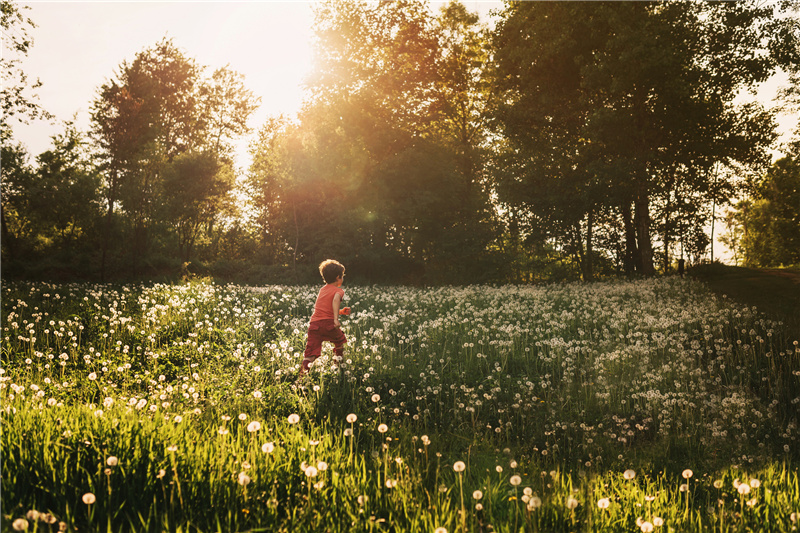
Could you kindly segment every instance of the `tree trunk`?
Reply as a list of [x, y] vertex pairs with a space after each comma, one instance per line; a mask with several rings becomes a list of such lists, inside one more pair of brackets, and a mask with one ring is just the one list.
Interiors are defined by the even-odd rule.
[[585, 261], [586, 265], [584, 281], [590, 282], [594, 280], [593, 271], [593, 262], [592, 258], [593, 252], [593, 221], [594, 217], [593, 210], [590, 210], [587, 215], [587, 226], [586, 249]]
[[646, 276], [650, 276], [654, 275], [653, 254], [652, 245], [650, 239], [649, 199], [646, 191], [643, 187], [636, 199], [635, 204], [635, 218], [636, 234], [639, 253], [638, 258], [639, 262], [638, 266], [641, 273]]
[[626, 201], [622, 204], [621, 209], [625, 231], [626, 247], [624, 261], [624, 268], [626, 276], [629, 277], [633, 276], [635, 266], [638, 261], [638, 251], [636, 241], [636, 235], [633, 223], [630, 203]]

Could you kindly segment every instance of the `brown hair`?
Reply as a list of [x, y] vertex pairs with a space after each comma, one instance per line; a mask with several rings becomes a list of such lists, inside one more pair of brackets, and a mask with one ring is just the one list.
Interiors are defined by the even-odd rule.
[[319, 265], [319, 271], [326, 283], [332, 283], [336, 281], [339, 276], [343, 276], [345, 271], [345, 267], [337, 261], [328, 258]]

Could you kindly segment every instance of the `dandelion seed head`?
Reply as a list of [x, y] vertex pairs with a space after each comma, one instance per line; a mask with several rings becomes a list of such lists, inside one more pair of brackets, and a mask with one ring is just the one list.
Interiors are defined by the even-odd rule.
[[106, 461], [107, 465], [113, 467], [118, 465], [118, 458], [115, 456], [109, 456]]
[[483, 495], [482, 491], [480, 490], [475, 490], [473, 493], [473, 499], [478, 500], [482, 499]]
[[381, 433], [386, 433], [388, 430], [388, 426], [385, 424], [380, 424], [378, 427], [378, 431]]
[[682, 473], [682, 477], [685, 479], [690, 479], [693, 475], [693, 471], [689, 469], [685, 469]]
[[600, 509], [606, 509], [610, 506], [610, 502], [609, 498], [602, 498], [598, 500], [597, 504]]
[[571, 510], [576, 508], [579, 504], [578, 500], [571, 496], [567, 498], [566, 503], [566, 507]]
[[353, 423], [357, 421], [357, 415], [356, 415], [352, 413], [350, 414], [348, 414], [346, 418], [347, 422], [352, 424]]
[[455, 472], [463, 472], [465, 469], [465, 463], [461, 461], [458, 461], [453, 464], [453, 468]]
[[516, 486], [520, 485], [522, 480], [521, 481], [521, 477], [518, 475], [513, 475], [515, 476], [511, 476], [510, 481], [511, 485]]
[[623, 476], [626, 480], [630, 480], [634, 479], [636, 475], [635, 471], [631, 469], [628, 469], [624, 471]]
[[94, 494], [90, 492], [86, 492], [82, 497], [82, 500], [84, 504], [90, 505], [96, 502], [96, 498]]
[[300, 419], [299, 415], [293, 413], [288, 416], [288, 419], [287, 419], [290, 424], [294, 424], [298, 423]]

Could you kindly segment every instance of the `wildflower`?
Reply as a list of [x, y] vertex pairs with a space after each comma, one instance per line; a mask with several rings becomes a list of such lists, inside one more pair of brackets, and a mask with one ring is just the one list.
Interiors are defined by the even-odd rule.
[[113, 467], [118, 465], [118, 458], [115, 456], [109, 456], [106, 462], [108, 466], [112, 466]]
[[602, 498], [598, 500], [597, 504], [600, 509], [606, 509], [610, 506], [610, 502], [609, 498]]
[[576, 508], [579, 504], [578, 500], [571, 496], [567, 498], [566, 503], [566, 507], [571, 510]]
[[653, 518], [653, 525], [657, 527], [659, 527], [663, 526], [664, 520], [660, 517], [657, 516]]
[[483, 510], [483, 505], [481, 503], [477, 503], [475, 506], [476, 511], [480, 511]]
[[760, 481], [757, 479], [751, 479], [749, 483], [749, 485], [753, 488], [759, 488], [760, 486]]
[[252, 433], [257, 431], [261, 429], [261, 423], [257, 421], [253, 421], [249, 423], [247, 427], [247, 431]]
[[176, 445], [172, 445], [167, 448], [167, 451], [172, 452], [176, 452], [178, 448]]
[[496, 470], [498, 473], [502, 473], [503, 469], [503, 467], [499, 465], [496, 466]]
[[718, 489], [722, 488], [723, 484], [722, 480], [715, 480], [713, 484], [714, 487]]
[[435, 529], [434, 533], [447, 533], [447, 529], [443, 527], [439, 527]]
[[223, 426], [219, 426], [218, 433], [223, 436], [229, 434], [229, 430]]
[[386, 487], [390, 489], [396, 487], [397, 483], [398, 483], [397, 480], [387, 479], [386, 483]]
[[751, 489], [751, 485], [744, 483], [740, 483], [737, 489], [738, 493], [744, 495], [745, 495], [749, 493]]
[[18, 518], [14, 520], [12, 524], [12, 528], [16, 531], [24, 531], [28, 529], [29, 525], [28, 521], [22, 518]]
[[177, 423], [183, 422], [182, 421], [182, 416], [178, 415], [177, 414], [174, 418], [174, 422]]
[[269, 443], [264, 443], [261, 448], [263, 453], [272, 453], [274, 450], [274, 444], [271, 442], [267, 442]]
[[649, 533], [653, 531], [653, 525], [652, 523], [648, 521], [644, 521], [640, 526], [641, 531], [644, 533]]
[[241, 421], [243, 421], [247, 419], [247, 414], [243, 413], [241, 413], [238, 415], [238, 419]]
[[48, 406], [52, 407], [56, 405], [57, 401], [56, 402], [55, 398], [49, 398], [47, 401]]
[[165, 476], [166, 472], [164, 469], [160, 469], [156, 477], [159, 479], [161, 479]]
[[372, 402], [373, 402], [377, 403], [380, 399], [380, 395], [378, 394], [373, 394], [371, 398]]
[[346, 420], [347, 422], [352, 424], [353, 423], [357, 421], [357, 415], [356, 415], [352, 413], [347, 415]]
[[91, 372], [88, 376], [88, 379], [92, 381], [96, 380], [97, 379], [97, 375], [95, 372]]
[[510, 478], [510, 483], [514, 486], [518, 486], [521, 482], [522, 481], [520, 476], [516, 475], [515, 475]]
[[461, 461], [456, 461], [458, 462], [454, 463], [453, 468], [455, 472], [463, 472], [465, 469], [465, 463]]
[[479, 500], [482, 499], [483, 495], [482, 491], [478, 490], [475, 490], [472, 495], [475, 500]]
[[361, 506], [365, 505], [368, 500], [368, 496], [366, 495], [359, 495], [357, 499], [358, 504]]
[[317, 469], [320, 471], [324, 471], [327, 470], [328, 466], [328, 464], [327, 463], [323, 461], [319, 461], [317, 465]]
[[513, 469], [515, 469], [518, 465], [519, 464], [515, 461], [513, 459], [510, 463], [510, 467]]
[[251, 480], [251, 479], [246, 473], [242, 472], [241, 471], [238, 475], [238, 483], [243, 486], [245, 486], [249, 484]]
[[304, 470], [305, 475], [308, 477], [315, 477], [318, 473], [318, 471], [316, 467], [312, 466], [307, 466]]
[[257, 390], [253, 392], [253, 395], [255, 399], [259, 399], [262, 397], [262, 393], [259, 391]]
[[692, 470], [688, 469], [686, 469], [682, 472], [682, 476], [683, 478], [688, 480], [689, 479], [693, 476], [693, 474]]
[[628, 469], [624, 471], [623, 476], [626, 480], [633, 480], [636, 474], [635, 471], [631, 469]]
[[798, 521], [799, 519], [800, 521], [800, 513], [794, 512], [793, 511], [790, 515], [790, 519], [793, 523]]
[[380, 433], [384, 433], [388, 431], [388, 426], [385, 424], [381, 424], [378, 426], [378, 430]]
[[300, 418], [299, 415], [295, 414], [290, 414], [288, 418], [288, 422], [291, 424], [295, 424], [299, 422]]
[[96, 499], [95, 495], [90, 492], [83, 494], [82, 499], [83, 503], [90, 505], [94, 503], [95, 503]]
[[349, 437], [353, 435], [353, 433], [352, 428], [346, 428], [344, 431], [344, 436]]
[[679, 488], [680, 492], [687, 492], [688, 490], [688, 484], [681, 484]]
[[527, 506], [529, 510], [533, 510], [538, 508], [542, 505], [541, 499], [537, 496], [532, 496], [529, 500]]

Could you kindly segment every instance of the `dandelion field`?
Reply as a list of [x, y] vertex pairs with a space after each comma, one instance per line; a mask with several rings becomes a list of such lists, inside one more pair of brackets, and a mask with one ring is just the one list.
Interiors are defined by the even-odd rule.
[[2, 531], [411, 531], [415, 532], [498, 531], [794, 531], [800, 523], [800, 349], [797, 335], [756, 312], [712, 295], [701, 283], [676, 277], [640, 281], [536, 286], [485, 286], [460, 288], [344, 287], [353, 315], [342, 320], [349, 342], [340, 366], [332, 366], [330, 346], [305, 379], [295, 379], [318, 286], [249, 287], [195, 282], [179, 285], [71, 285], [4, 283], [2, 290], [2, 517]]

